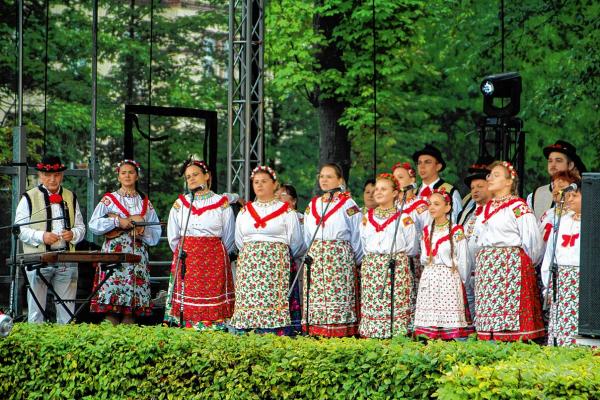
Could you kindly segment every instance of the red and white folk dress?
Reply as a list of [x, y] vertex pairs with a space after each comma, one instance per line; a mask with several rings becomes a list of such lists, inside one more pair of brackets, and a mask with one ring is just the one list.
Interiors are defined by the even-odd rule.
[[421, 261], [425, 268], [421, 277], [417, 299], [414, 323], [414, 334], [426, 336], [433, 339], [449, 339], [465, 337], [474, 332], [467, 301], [465, 286], [469, 284], [471, 269], [469, 261], [467, 240], [461, 225], [454, 225], [450, 232], [450, 223], [441, 226], [429, 225], [424, 228], [421, 243]]
[[[102, 247], [102, 252], [120, 252], [136, 254], [142, 256], [139, 264], [123, 264], [117, 269], [99, 290], [96, 298], [92, 300], [91, 311], [103, 313], [107, 312], [119, 314], [140, 316], [151, 314], [151, 302], [150, 273], [148, 265], [148, 257], [147, 246], [156, 245], [160, 239], [161, 229], [159, 225], [145, 227], [143, 234], [134, 238], [127, 231], [112, 239], [106, 237]], [[136, 215], [142, 216], [146, 222], [158, 222], [158, 217], [148, 198], [137, 193], [130, 195], [117, 191], [105, 194], [95, 209], [89, 223], [90, 230], [97, 235], [103, 235], [119, 227], [119, 219], [110, 215], [117, 215], [124, 219]], [[103, 277], [98, 275], [97, 280]]]
[[[340, 337], [358, 334], [358, 315], [360, 307], [358, 294], [359, 286], [357, 264], [362, 261], [363, 251], [360, 236], [360, 227], [362, 216], [359, 208], [349, 194], [343, 193], [329, 200], [329, 195], [313, 198], [305, 211], [304, 232], [304, 243], [308, 246], [318, 226], [318, 231], [314, 242], [308, 252], [313, 259], [312, 265], [308, 308], [310, 313], [308, 320], [310, 335]], [[304, 271], [303, 312], [303, 329], [306, 330], [307, 318], [306, 313], [308, 284], [305, 267]]]
[[534, 267], [541, 257], [542, 240], [537, 219], [523, 199], [511, 195], [503, 198], [490, 200], [484, 207], [483, 212], [477, 217], [474, 232], [478, 249], [475, 270], [475, 305], [476, 311], [475, 324], [479, 339], [505, 341], [530, 340], [543, 337], [545, 333], [542, 317], [541, 305]]
[[409, 214], [401, 214], [394, 206], [391, 210], [370, 209], [364, 217], [360, 228], [362, 244], [365, 254], [362, 260], [361, 271], [361, 308], [359, 330], [360, 335], [365, 337], [388, 338], [392, 336], [391, 327], [391, 277], [389, 273], [389, 262], [393, 243], [394, 248], [393, 257], [396, 263], [394, 286], [394, 336], [406, 334], [411, 320], [410, 300], [412, 288], [412, 280], [409, 263], [409, 256], [414, 256], [417, 252], [416, 231], [414, 222]]
[[[234, 305], [234, 283], [228, 254], [234, 249], [234, 216], [226, 197], [210, 192], [204, 194], [196, 194], [190, 206], [190, 195], [180, 195], [173, 205], [169, 215], [167, 234], [170, 247], [174, 253], [171, 268], [171, 275], [165, 313], [165, 322], [176, 325], [180, 324], [180, 312], [182, 305], [184, 326], [199, 329], [222, 329], [226, 320], [232, 316]], [[187, 255], [183, 289], [181, 283], [181, 268], [176, 272], [180, 242], [185, 234], [184, 249]], [[186, 220], [191, 211], [187, 231], [184, 232]]]
[[569, 210], [561, 219], [556, 245], [556, 263], [558, 267], [558, 271], [556, 283], [557, 301], [553, 302], [553, 293], [551, 269], [553, 260], [554, 243], [552, 233], [549, 237], [542, 265], [542, 277], [547, 299], [551, 303], [550, 314], [550, 320], [548, 328], [548, 343], [563, 346], [575, 344], [575, 336], [578, 331], [579, 309], [580, 253], [580, 237], [581, 227], [580, 216]]
[[290, 281], [290, 261], [304, 252], [301, 227], [296, 212], [285, 203], [277, 200], [267, 202], [248, 202], [237, 216], [235, 231], [235, 240], [239, 253], [236, 272], [236, 308], [229, 324], [235, 329], [244, 331], [271, 332], [281, 334], [291, 334], [293, 330], [290, 315], [289, 299], [287, 295]]

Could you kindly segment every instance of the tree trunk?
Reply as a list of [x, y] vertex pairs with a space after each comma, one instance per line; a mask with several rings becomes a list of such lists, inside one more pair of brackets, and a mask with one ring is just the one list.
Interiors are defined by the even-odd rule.
[[[347, 105], [336, 97], [332, 89], [317, 88], [317, 99], [314, 103], [318, 111], [320, 134], [320, 149], [319, 160], [320, 164], [331, 162], [338, 163], [342, 168], [344, 176], [348, 181], [351, 162], [351, 144], [348, 137], [348, 129], [340, 125], [339, 121], [343, 114]], [[335, 69], [345, 73], [346, 70], [341, 51], [332, 38], [332, 34], [335, 27], [342, 22], [342, 14], [330, 16], [316, 15], [313, 24], [315, 31], [322, 33], [326, 37], [325, 45], [318, 49], [316, 56], [321, 71]]]

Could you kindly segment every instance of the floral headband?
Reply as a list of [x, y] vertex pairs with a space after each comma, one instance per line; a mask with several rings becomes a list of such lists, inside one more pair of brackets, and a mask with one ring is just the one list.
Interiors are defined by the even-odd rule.
[[517, 171], [516, 171], [511, 163], [507, 161], [502, 161], [501, 164], [503, 166], [506, 168], [510, 175], [510, 179], [513, 180], [517, 177]]
[[206, 174], [209, 172], [209, 169], [205, 161], [201, 160], [190, 160], [188, 164], [187, 163], [186, 168], [192, 165], [194, 165], [198, 167]]
[[64, 170], [66, 165], [57, 163], [53, 164], [45, 164], [40, 162], [36, 164], [36, 169], [40, 171], [44, 171], [47, 172], [52, 171], [59, 172]]
[[271, 167], [267, 166], [260, 166], [260, 165], [253, 169], [251, 174], [250, 177], [251, 181], [254, 178], [255, 174], [262, 172], [262, 173], [266, 173], [275, 181], [277, 181], [277, 177], [275, 172]]
[[396, 170], [394, 169], [401, 168], [406, 169], [410, 177], [414, 177], [416, 176], [416, 172], [409, 162], [397, 162], [392, 168], [392, 172]]
[[388, 173], [382, 173], [377, 176], [377, 180], [387, 180], [391, 182], [394, 190], [400, 190], [400, 184], [399, 182], [392, 174]]
[[140, 163], [134, 160], [130, 159], [123, 159], [122, 161], [118, 162], [116, 168], [116, 172], [119, 173], [120, 171], [120, 169], [123, 165], [128, 164], [134, 166], [138, 174], [140, 173], [141, 167]]
[[434, 189], [432, 193], [433, 194], [437, 193], [438, 194], [442, 196], [447, 204], [451, 204], [452, 202], [451, 196], [448, 194], [445, 188], [441, 188], [439, 189]]

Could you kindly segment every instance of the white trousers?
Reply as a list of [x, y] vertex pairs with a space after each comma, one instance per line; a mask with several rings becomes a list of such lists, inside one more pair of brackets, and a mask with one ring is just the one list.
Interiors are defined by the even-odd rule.
[[[71, 300], [76, 298], [78, 271], [77, 264], [73, 263], [64, 263], [53, 266], [48, 266], [40, 269], [40, 272], [53, 287], [55, 291], [61, 299]], [[37, 305], [31, 293], [32, 290], [43, 309], [46, 309], [46, 299], [48, 288], [38, 275], [36, 271], [27, 271], [27, 276], [31, 287], [31, 291], [27, 291], [28, 311], [28, 322], [33, 323], [40, 323], [44, 322], [44, 315]], [[61, 324], [65, 324], [69, 321], [70, 316], [65, 307], [56, 302], [56, 309], [57, 323]], [[64, 302], [72, 314], [75, 308], [75, 302]]]

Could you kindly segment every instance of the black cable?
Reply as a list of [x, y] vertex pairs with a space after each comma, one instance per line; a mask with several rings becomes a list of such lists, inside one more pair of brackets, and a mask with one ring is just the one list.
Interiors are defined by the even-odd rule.
[[43, 128], [43, 155], [45, 155], [47, 150], [47, 101], [48, 79], [48, 64], [49, 62], [48, 57], [49, 35], [49, 4], [50, 0], [46, 0], [45, 3], [46, 7], [45, 14], [45, 43], [44, 66], [44, 105]]
[[373, 178], [376, 178], [377, 168], [377, 79], [376, 56], [376, 18], [375, 20], [376, 13], [375, 4], [375, 0], [372, 0], [372, 26], [373, 48], [372, 56], [373, 68], [373, 116], [374, 120], [373, 139]]

